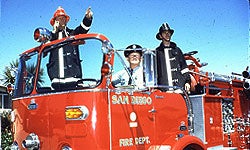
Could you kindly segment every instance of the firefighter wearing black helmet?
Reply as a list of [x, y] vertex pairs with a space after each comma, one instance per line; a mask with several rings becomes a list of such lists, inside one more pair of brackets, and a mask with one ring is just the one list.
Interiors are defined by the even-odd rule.
[[[156, 39], [161, 40], [161, 42], [160, 46], [156, 48], [157, 60], [157, 65], [158, 85], [162, 85], [177, 86], [184, 88], [185, 90], [189, 92], [190, 90], [190, 73], [189, 75], [187, 64], [183, 54], [180, 48], [175, 43], [171, 41], [171, 36], [173, 35], [174, 31], [175, 30], [171, 29], [167, 23], [163, 23], [159, 29], [159, 31], [156, 35]], [[166, 90], [168, 89], [164, 89], [162, 90]]]
[[112, 78], [112, 84], [115, 86], [120, 86], [135, 85], [140, 88], [142, 88], [144, 87], [143, 76], [143, 68], [144, 67], [140, 66], [142, 55], [142, 48], [141, 46], [136, 44], [131, 44], [133, 45], [129, 45], [124, 52], [124, 56], [125, 56], [129, 64], [129, 66], [128, 68], [124, 68], [124, 70], [121, 70], [114, 74], [114, 75]]

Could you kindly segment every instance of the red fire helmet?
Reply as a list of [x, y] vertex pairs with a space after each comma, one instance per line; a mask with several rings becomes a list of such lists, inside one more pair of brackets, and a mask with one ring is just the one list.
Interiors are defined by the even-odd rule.
[[53, 16], [50, 21], [50, 24], [53, 26], [55, 22], [56, 17], [61, 16], [65, 16], [66, 18], [66, 22], [68, 22], [70, 18], [66, 13], [64, 9], [60, 6], [59, 6], [55, 12]]

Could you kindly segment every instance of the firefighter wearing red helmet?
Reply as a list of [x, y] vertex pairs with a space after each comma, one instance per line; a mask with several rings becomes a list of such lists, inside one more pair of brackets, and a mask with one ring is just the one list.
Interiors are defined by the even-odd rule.
[[[50, 78], [52, 82], [53, 83], [57, 81], [57, 79], [70, 79], [74, 78], [74, 80], [77, 80], [82, 78], [81, 61], [79, 55], [79, 49], [77, 45], [67, 45], [65, 46], [57, 49], [50, 52], [49, 62], [47, 66], [48, 68], [48, 73]], [[66, 13], [64, 9], [60, 6], [59, 6], [50, 21], [50, 23], [53, 27], [53, 31], [51, 32], [52, 36], [51, 41], [74, 35], [80, 34], [84, 34], [88, 32], [90, 28], [92, 21], [93, 17], [93, 13], [89, 7], [86, 12], [84, 17], [80, 25], [74, 29], [68, 29], [67, 24], [70, 19], [70, 18]], [[75, 86], [74, 84], [71, 85]]]
[[[163, 85], [176, 86], [184, 88], [185, 90], [189, 92], [190, 90], [190, 81], [191, 81], [189, 72], [187, 64], [183, 54], [180, 48], [175, 43], [171, 41], [171, 36], [173, 35], [174, 31], [175, 30], [171, 29], [167, 23], [163, 23], [159, 29], [159, 31], [156, 35], [156, 39], [161, 40], [161, 42], [160, 46], [156, 48], [157, 59], [157, 63], [158, 85]], [[167, 89], [162, 89], [165, 90]]]
[[72, 35], [83, 34], [88, 32], [92, 23], [93, 16], [93, 12], [92, 12], [90, 7], [87, 9], [84, 17], [80, 25], [74, 29], [69, 29], [67, 26], [67, 24], [70, 19], [70, 18], [66, 13], [64, 9], [60, 6], [59, 6], [55, 12], [53, 16], [50, 21], [50, 23], [53, 27], [52, 35], [52, 39], [50, 40], [62, 39], [60, 38], [66, 37]]

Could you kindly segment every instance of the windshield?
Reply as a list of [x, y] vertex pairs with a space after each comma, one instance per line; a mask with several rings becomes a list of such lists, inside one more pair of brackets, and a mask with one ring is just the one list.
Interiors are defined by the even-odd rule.
[[15, 81], [15, 85], [14, 96], [17, 96], [26, 95], [32, 92], [34, 85], [36, 70], [37, 65], [38, 53], [37, 51], [34, 52], [24, 55], [23, 54], [19, 60], [18, 68], [17, 77]]
[[71, 42], [61, 44], [45, 49], [42, 54], [39, 75], [42, 82], [38, 82], [37, 87], [38, 92], [58, 91], [74, 89], [87, 88], [96, 87], [100, 83], [101, 77], [101, 71], [100, 71], [103, 61], [103, 54], [101, 50], [102, 46], [102, 42], [95, 39], [87, 39]]
[[[103, 61], [104, 56], [102, 52], [103, 45], [101, 41], [94, 39], [77, 40], [76, 42], [75, 40], [68, 41], [50, 46], [45, 48], [40, 55], [40, 59], [38, 53], [37, 51], [23, 55], [21, 57], [19, 63], [18, 72], [15, 87], [15, 92], [14, 96], [16, 97], [30, 94], [35, 88], [38, 93], [44, 93], [58, 91], [72, 90], [86, 88], [93, 88], [99, 85], [101, 80], [101, 68]], [[37, 66], [37, 63], [40, 60], [40, 65], [41, 66]]]

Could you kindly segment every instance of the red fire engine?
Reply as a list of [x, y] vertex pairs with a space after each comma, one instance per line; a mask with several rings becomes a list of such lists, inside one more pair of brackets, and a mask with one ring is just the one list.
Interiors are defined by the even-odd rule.
[[[170, 91], [162, 92], [157, 84], [155, 55], [153, 50], [143, 49], [143, 60], [142, 64], [144, 69], [145, 87], [129, 86], [113, 87], [112, 82], [112, 75], [116, 68], [116, 62], [120, 61], [119, 50], [115, 50], [108, 39], [102, 34], [83, 34], [69, 37], [49, 42], [44, 42], [49, 36], [47, 29], [38, 28], [35, 32], [35, 39], [42, 42], [40, 46], [33, 48], [22, 53], [20, 57], [13, 98], [13, 109], [11, 115], [13, 123], [13, 130], [14, 140], [11, 149], [52, 150], [66, 150], [99, 149], [103, 150], [128, 149], [170, 150], [235, 149], [250, 149], [250, 96], [248, 80], [249, 73], [244, 70], [244, 77], [237, 75], [228, 76], [200, 71], [202, 64], [194, 56], [195, 52], [185, 54], [192, 77], [193, 93], [188, 94], [184, 91], [177, 93], [172, 89], [179, 89], [179, 87], [167, 87]], [[121, 58], [121, 66], [127, 67]]]

